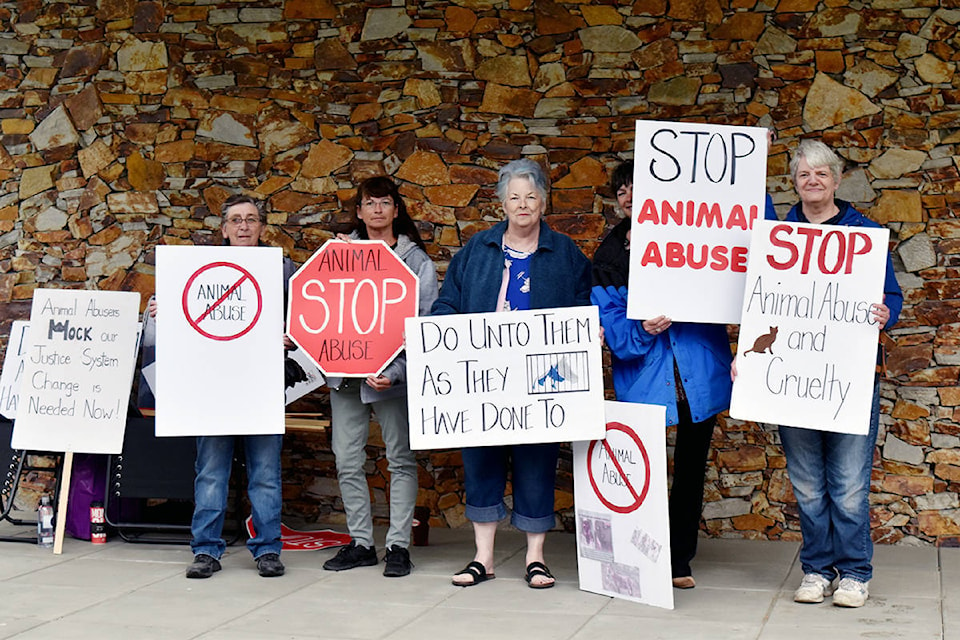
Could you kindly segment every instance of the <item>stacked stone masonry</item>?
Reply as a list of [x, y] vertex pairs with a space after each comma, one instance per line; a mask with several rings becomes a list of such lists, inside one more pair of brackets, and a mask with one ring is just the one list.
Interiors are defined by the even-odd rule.
[[[59, 287], [134, 290], [146, 298], [154, 286], [154, 257], [157, 244], [217, 244], [220, 202], [239, 189], [264, 199], [269, 213], [266, 239], [300, 263], [353, 218], [348, 203], [360, 178], [385, 173], [397, 179], [440, 271], [469, 237], [502, 217], [493, 193], [497, 167], [524, 155], [548, 165], [553, 184], [548, 223], [573, 237], [589, 256], [617, 218], [606, 185], [609, 169], [632, 153], [634, 119], [677, 119], [775, 128], [767, 185], [781, 213], [795, 200], [788, 176], [788, 152], [804, 137], [822, 138], [850, 163], [840, 194], [887, 227], [906, 303], [889, 355], [872, 489], [874, 537], [881, 542], [951, 544], [960, 539], [960, 80], [960, 0], [455, 0], [451, 1], [217, 0], [23, 0], [0, 3], [0, 331], [5, 343], [11, 320], [26, 318], [35, 287]], [[775, 428], [723, 418], [716, 432], [708, 475], [705, 531], [713, 536], [798, 539], [797, 513]], [[284, 452], [285, 512], [309, 520], [340, 518], [334, 466], [327, 436], [290, 434]], [[431, 508], [433, 526], [463, 526], [463, 494], [459, 452], [437, 451], [420, 454], [421, 503]], [[368, 469], [378, 517], [385, 515], [386, 463], [378, 436], [372, 436]], [[558, 527], [572, 527], [571, 460], [564, 452], [557, 489]], [[325, 398], [318, 394], [297, 408], [325, 411]]]

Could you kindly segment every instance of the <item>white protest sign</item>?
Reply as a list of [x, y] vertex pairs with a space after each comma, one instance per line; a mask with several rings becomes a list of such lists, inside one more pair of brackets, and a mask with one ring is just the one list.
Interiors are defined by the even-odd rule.
[[764, 215], [766, 185], [767, 135], [765, 128], [637, 120], [636, 125], [628, 314], [631, 319], [647, 319], [664, 314], [676, 322], [739, 323], [751, 225]]
[[424, 449], [572, 441], [602, 437], [604, 430], [602, 418], [603, 389], [598, 310], [594, 306], [507, 312], [436, 316], [406, 319], [407, 376], [411, 449]]
[[665, 434], [665, 410], [663, 406], [607, 401], [605, 405], [606, 439], [573, 443], [576, 523], [580, 589], [670, 609], [673, 609], [673, 600], [667, 491], [667, 468]]
[[29, 321], [13, 321], [5, 354], [3, 368], [0, 374], [0, 414], [11, 420], [15, 419], [18, 403], [19, 390], [25, 365], [24, 357], [29, 344]]
[[11, 447], [17, 449], [94, 453], [121, 453], [122, 444], [136, 355], [137, 331], [140, 298], [138, 293], [77, 290], [38, 289], [34, 291], [30, 327]]
[[734, 383], [730, 415], [734, 418], [845, 433], [866, 434], [869, 428], [879, 331], [870, 311], [871, 304], [882, 302], [889, 230], [876, 228], [759, 221], [754, 228], [738, 346], [737, 377]]
[[282, 251], [275, 247], [231, 247], [157, 246], [156, 387], [156, 436], [283, 434], [284, 430]]

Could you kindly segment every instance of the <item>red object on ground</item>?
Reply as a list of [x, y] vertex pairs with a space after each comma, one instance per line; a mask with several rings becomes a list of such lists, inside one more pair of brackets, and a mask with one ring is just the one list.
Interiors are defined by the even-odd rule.
[[[281, 537], [284, 550], [315, 550], [348, 545], [352, 537], [346, 533], [341, 533], [330, 530], [308, 531], [298, 531], [281, 524]], [[249, 537], [255, 537], [255, 531], [252, 521], [252, 517], [248, 517], [245, 521], [245, 526]]]

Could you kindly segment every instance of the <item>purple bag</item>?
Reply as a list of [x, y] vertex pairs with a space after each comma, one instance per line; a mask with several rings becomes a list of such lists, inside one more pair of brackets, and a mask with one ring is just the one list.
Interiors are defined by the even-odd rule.
[[104, 500], [106, 481], [107, 456], [102, 454], [74, 454], [65, 527], [67, 534], [79, 539], [90, 540], [91, 536], [90, 525], [90, 502]]

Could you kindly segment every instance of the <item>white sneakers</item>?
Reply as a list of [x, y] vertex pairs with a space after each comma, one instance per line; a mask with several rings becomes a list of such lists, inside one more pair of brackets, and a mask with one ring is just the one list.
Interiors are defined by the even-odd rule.
[[800, 603], [818, 603], [823, 602], [824, 598], [834, 593], [834, 586], [832, 582], [828, 580], [820, 574], [809, 573], [804, 575], [801, 584], [794, 594], [794, 601]]
[[833, 596], [833, 604], [836, 606], [853, 608], [862, 607], [868, 598], [868, 592], [869, 582], [862, 582], [853, 578], [842, 578]]
[[853, 578], [842, 578], [837, 586], [831, 581], [819, 574], [804, 574], [800, 585], [794, 594], [794, 601], [800, 603], [821, 603], [827, 596], [833, 595], [832, 603], [836, 606], [854, 608], [863, 606], [868, 598], [868, 590], [869, 582], [862, 582]]

